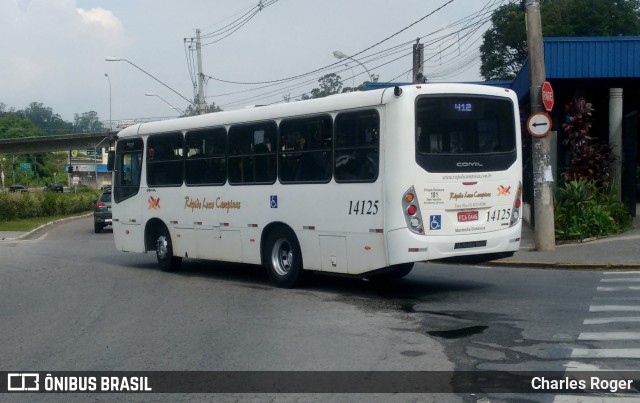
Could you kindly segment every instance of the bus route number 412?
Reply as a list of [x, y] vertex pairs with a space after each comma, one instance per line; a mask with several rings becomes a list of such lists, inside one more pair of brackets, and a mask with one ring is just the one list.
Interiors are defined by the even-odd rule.
[[377, 215], [378, 211], [379, 211], [378, 200], [373, 201], [371, 200], [358, 200], [356, 201], [349, 201], [349, 215]]

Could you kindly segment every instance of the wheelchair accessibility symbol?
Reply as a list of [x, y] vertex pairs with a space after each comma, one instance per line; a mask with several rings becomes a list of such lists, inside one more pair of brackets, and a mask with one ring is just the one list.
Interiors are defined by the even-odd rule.
[[433, 215], [431, 216], [430, 217], [430, 229], [433, 230], [440, 230], [441, 228], [441, 215]]
[[278, 202], [277, 195], [271, 195], [270, 198], [270, 207], [273, 208], [278, 208]]

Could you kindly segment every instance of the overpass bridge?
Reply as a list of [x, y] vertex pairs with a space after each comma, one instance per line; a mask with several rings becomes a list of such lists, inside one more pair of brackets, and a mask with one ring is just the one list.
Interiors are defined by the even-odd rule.
[[[11, 166], [11, 183], [15, 185], [15, 155], [60, 151], [69, 152], [68, 164], [64, 165], [65, 172], [69, 166], [73, 167], [74, 173], [67, 176], [68, 186], [78, 183], [82, 183], [92, 187], [98, 188], [103, 185], [111, 183], [110, 174], [107, 170], [107, 166], [102, 160], [96, 159], [92, 161], [73, 161], [70, 150], [104, 148], [109, 146], [109, 139], [118, 132], [106, 132], [84, 133], [5, 139], [0, 139], [0, 155], [14, 155], [14, 162]], [[7, 167], [4, 163], [2, 169], [2, 188], [4, 192], [5, 178], [9, 176], [8, 172], [4, 173]]]
[[0, 139], [0, 154], [10, 155], [36, 153], [58, 151], [67, 151], [75, 149], [90, 149], [107, 146], [110, 135], [114, 135], [118, 132], [98, 132], [96, 133], [86, 133], [46, 136], [32, 137], [9, 139]]

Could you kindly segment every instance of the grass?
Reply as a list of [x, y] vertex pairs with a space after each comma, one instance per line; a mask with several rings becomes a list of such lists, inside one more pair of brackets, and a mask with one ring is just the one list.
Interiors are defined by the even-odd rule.
[[0, 231], [30, 231], [40, 226], [60, 219], [79, 216], [90, 212], [88, 211], [85, 213], [78, 213], [66, 215], [62, 215], [43, 217], [36, 217], [23, 219], [19, 219], [8, 221], [0, 221]]

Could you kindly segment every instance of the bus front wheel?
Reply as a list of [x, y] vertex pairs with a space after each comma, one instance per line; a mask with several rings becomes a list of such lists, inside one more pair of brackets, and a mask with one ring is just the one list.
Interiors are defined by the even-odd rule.
[[275, 229], [268, 234], [265, 245], [264, 255], [264, 264], [273, 283], [279, 287], [290, 288], [301, 283], [304, 278], [301, 249], [296, 237], [292, 231], [283, 227]]
[[164, 227], [160, 229], [157, 235], [156, 242], [156, 255], [159, 266], [163, 271], [170, 272], [178, 270], [180, 267], [182, 262], [182, 258], [173, 255], [173, 249], [170, 235], [167, 229]]

